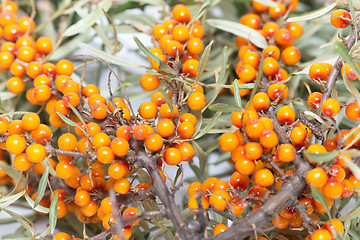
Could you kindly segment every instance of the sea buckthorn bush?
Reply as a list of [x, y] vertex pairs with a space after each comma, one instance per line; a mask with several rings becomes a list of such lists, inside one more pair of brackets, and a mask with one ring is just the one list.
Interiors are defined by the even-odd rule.
[[[0, 105], [0, 211], [7, 214], [0, 222], [2, 239], [90, 239], [223, 239], [308, 239], [312, 240], [359, 239], [360, 149], [360, 82], [358, 41], [360, 29], [359, 4], [355, 1], [334, 2], [289, 0], [205, 1], [30, 1], [2, 0], [0, 7]], [[6, 225], [18, 221], [17, 231]], [[23, 215], [23, 208], [30, 210], [31, 214]], [[46, 222], [43, 232], [36, 230]]]

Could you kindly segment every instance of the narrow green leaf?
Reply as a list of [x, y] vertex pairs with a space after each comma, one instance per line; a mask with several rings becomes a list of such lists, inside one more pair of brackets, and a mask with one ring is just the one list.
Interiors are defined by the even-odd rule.
[[187, 25], [188, 28], [197, 20], [201, 18], [211, 5], [212, 1], [213, 0], [207, 0], [206, 2], [202, 4], [202, 5], [198, 11], [192, 18], [191, 20]]
[[344, 155], [342, 155], [342, 156], [348, 167], [355, 177], [355, 178], [360, 179], [360, 167], [356, 164], [350, 159], [348, 158]]
[[162, 89], [160, 89], [160, 93], [161, 92], [163, 96], [171, 111], [172, 116], [174, 113], [174, 109], [173, 104], [170, 98], [166, 92]]
[[180, 176], [182, 173], [182, 171], [180, 167], [179, 167], [176, 173], [176, 175], [174, 179], [174, 185], [176, 186], [177, 181]]
[[315, 162], [319, 163], [323, 163], [331, 161], [335, 159], [338, 153], [338, 151], [333, 151], [325, 153], [320, 154], [312, 153], [311, 153], [306, 150], [304, 150], [304, 153], [306, 157]]
[[49, 167], [46, 167], [44, 173], [43, 173], [39, 182], [37, 195], [36, 195], [34, 207], [38, 206], [38, 205], [43, 197], [48, 183]]
[[330, 11], [337, 6], [337, 4], [339, 3], [335, 2], [330, 5], [319, 9], [309, 13], [307, 13], [301, 16], [289, 18], [288, 17], [287, 22], [294, 22], [298, 21], [309, 20], [317, 18], [324, 15]]
[[202, 111], [200, 110], [196, 111], [193, 112], [193, 113], [197, 120], [197, 122], [195, 126], [195, 131], [193, 135], [195, 136], [199, 133], [203, 122]]
[[31, 233], [32, 237], [35, 237], [35, 233], [33, 228], [34, 227], [30, 225], [31, 221], [20, 215], [16, 213], [5, 208], [0, 208], [0, 210], [4, 211], [5, 212], [15, 219], [18, 222], [28, 231]]
[[55, 196], [54, 196], [50, 206], [49, 217], [49, 225], [51, 234], [53, 234], [54, 231], [56, 226], [57, 220], [57, 207], [58, 197], [58, 193], [56, 193]]
[[19, 193], [8, 196], [2, 197], [0, 199], [0, 208], [5, 208], [7, 207], [18, 200], [19, 199], [25, 194], [25, 190], [20, 192]]
[[203, 52], [201, 57], [199, 63], [197, 74], [195, 81], [196, 82], [198, 82], [200, 78], [206, 67], [206, 65], [209, 59], [210, 55], [211, 48], [214, 42], [213, 39], [206, 47]]
[[335, 47], [337, 52], [343, 60], [344, 61], [349, 64], [350, 68], [351, 67], [358, 78], [359, 80], [360, 78], [360, 71], [355, 64], [354, 60], [353, 59], [350, 55], [347, 49], [344, 45], [343, 43], [336, 39], [334, 41]]
[[21, 182], [19, 183], [23, 186], [27, 186], [25, 179], [22, 174], [23, 173], [19, 171], [4, 163], [0, 161], [0, 169], [1, 169], [6, 172], [6, 174], [12, 178], [15, 182]]
[[34, 208], [35, 202], [28, 196], [30, 195], [26, 194], [24, 195], [27, 202], [32, 209], [38, 212], [45, 213], [43, 214], [48, 214], [49, 212], [49, 208], [44, 207], [40, 205], [39, 205], [35, 207]]
[[222, 113], [223, 112], [216, 112], [207, 125], [195, 136], [194, 140], [198, 139], [209, 132], [215, 125], [216, 124], [218, 119], [221, 117]]
[[166, 63], [157, 57], [148, 50], [141, 42], [136, 36], [134, 36], [134, 40], [135, 42], [138, 46], [141, 51], [148, 57], [154, 61], [155, 61], [160, 64], [159, 69], [173, 75], [176, 75], [175, 71]]
[[194, 160], [192, 159], [188, 162], [190, 167], [196, 176], [199, 181], [203, 182], [205, 179], [199, 167], [194, 164]]
[[92, 54], [96, 57], [100, 58], [107, 62], [111, 63], [118, 66], [133, 67], [140, 67], [140, 66], [135, 64], [121, 59], [111, 54], [98, 49], [81, 42], [80, 42], [76, 44], [79, 48], [83, 49]]
[[23, 115], [31, 112], [22, 111], [18, 111], [16, 112], [12, 112], [4, 114], [1, 114], [0, 117], [3, 117], [17, 115]]
[[237, 112], [241, 111], [242, 109], [235, 105], [230, 105], [222, 103], [218, 103], [210, 106], [209, 107], [210, 110], [220, 112], [226, 113]]
[[195, 152], [195, 154], [199, 159], [200, 166], [200, 170], [203, 176], [205, 172], [205, 168], [207, 160], [207, 155], [203, 150], [195, 141], [191, 141], [192, 145], [193, 144]]
[[255, 0], [255, 1], [260, 3], [269, 7], [277, 7], [276, 3], [274, 1], [268, 0]]
[[80, 129], [82, 129], [82, 130], [86, 135], [86, 133], [83, 129], [79, 127], [79, 125], [75, 122], [68, 118], [64, 115], [59, 112], [56, 112], [63, 121], [67, 124], [74, 127], [78, 127]]
[[351, 235], [352, 239], [355, 240], [360, 240], [360, 235], [359, 237], [358, 233], [356, 233], [353, 229], [349, 229], [349, 235]]
[[206, 21], [209, 25], [224, 31], [232, 33], [235, 35], [240, 36], [246, 39], [247, 39], [258, 47], [263, 49], [267, 47], [268, 44], [266, 40], [260, 33], [253, 29], [242, 24], [235, 22], [226, 20], [216, 19], [209, 19]]
[[112, 0], [104, 0], [97, 4], [97, 5], [96, 9], [85, 16], [81, 17], [79, 21], [67, 28], [65, 32], [64, 31], [64, 36], [72, 36], [77, 34], [90, 28], [99, 19], [103, 16], [102, 12], [103, 10], [108, 11], [110, 8], [112, 4]]
[[242, 108], [241, 95], [240, 97], [239, 88], [238, 80], [235, 80], [234, 83], [234, 95], [235, 101], [238, 107], [241, 108]]
[[[232, 89], [230, 88], [234, 89], [234, 85], [219, 84], [215, 83], [213, 84], [208, 84], [208, 86], [213, 87], [218, 87]], [[255, 84], [253, 83], [247, 83], [249, 84], [244, 84], [238, 85], [238, 88], [241, 89], [250, 89], [254, 88]]]
[[317, 188], [312, 185], [310, 185], [312, 193], [313, 198], [318, 202], [324, 206], [327, 212], [329, 219], [331, 219], [330, 210], [328, 205], [323, 195]]

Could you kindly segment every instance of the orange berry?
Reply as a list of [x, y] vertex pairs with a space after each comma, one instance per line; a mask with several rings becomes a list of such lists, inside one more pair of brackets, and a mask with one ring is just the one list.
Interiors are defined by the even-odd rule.
[[274, 83], [270, 85], [267, 92], [270, 99], [274, 101], [279, 98], [280, 98], [280, 101], [282, 101], [286, 99], [288, 95], [289, 91], [287, 86], [285, 84], [281, 83]]
[[161, 119], [157, 124], [156, 128], [157, 132], [161, 137], [165, 138], [170, 136], [173, 135], [175, 128], [175, 126], [173, 122], [169, 119]]
[[291, 130], [290, 134], [290, 138], [293, 144], [303, 144], [306, 139], [307, 135], [307, 130], [302, 127], [295, 127]]
[[256, 167], [254, 160], [251, 160], [245, 157], [243, 157], [239, 159], [235, 162], [235, 167], [238, 172], [242, 175], [249, 175], [253, 173], [255, 169], [255, 165]]
[[42, 161], [46, 158], [47, 154], [44, 146], [40, 144], [32, 144], [26, 148], [26, 155], [29, 161], [32, 162], [37, 163]]
[[186, 139], [190, 138], [195, 132], [195, 127], [192, 123], [188, 122], [184, 122], [179, 125], [178, 124], [177, 132], [180, 136], [181, 138]]
[[334, 179], [329, 179], [325, 184], [322, 189], [324, 196], [330, 199], [337, 199], [341, 196], [342, 192], [342, 186], [340, 182], [338, 180]]
[[17, 77], [11, 77], [7, 82], [7, 87], [10, 92], [16, 94], [20, 93], [24, 90], [25, 86], [24, 82], [21, 78]]
[[26, 155], [26, 154], [23, 153], [21, 154], [16, 155], [13, 161], [14, 167], [19, 171], [25, 171], [29, 169], [31, 167], [32, 163], [32, 162], [29, 161]]
[[263, 151], [263, 150], [260, 144], [256, 142], [249, 142], [251, 143], [247, 143], [244, 147], [244, 152], [246, 157], [252, 160], [260, 159], [262, 155]]
[[336, 233], [337, 231], [339, 235], [342, 235], [344, 231], [344, 227], [342, 222], [338, 219], [330, 219], [332, 220], [328, 220], [326, 224], [324, 224], [324, 229], [328, 230], [331, 236], [331, 239], [335, 239], [336, 237]]
[[188, 106], [190, 109], [195, 111], [200, 110], [204, 108], [206, 104], [206, 98], [204, 94], [199, 92], [194, 92], [192, 93], [191, 93], [187, 101], [188, 105]]
[[141, 77], [140, 82], [140, 83], [144, 90], [149, 91], [150, 91], [154, 90], [158, 88], [160, 83], [159, 80], [159, 79], [156, 75], [146, 74], [145, 74]]
[[182, 156], [180, 150], [176, 149], [178, 148], [167, 148], [164, 153], [164, 160], [167, 164], [172, 165], [178, 165], [182, 160]]
[[63, 59], [59, 61], [58, 62], [56, 65], [56, 72], [58, 75], [62, 75], [71, 76], [74, 71], [74, 65], [69, 60]]
[[190, 143], [186, 142], [183, 142], [178, 145], [175, 147], [179, 150], [180, 150], [182, 157], [182, 161], [188, 161], [194, 157], [195, 152], [193, 147]]
[[285, 14], [286, 10], [283, 4], [281, 3], [276, 3], [277, 6], [275, 7], [269, 7], [268, 12], [269, 14], [273, 19], [277, 19]]
[[56, 172], [58, 177], [62, 179], [68, 179], [73, 176], [75, 169], [75, 167], [71, 164], [65, 161], [60, 161], [56, 166]]
[[195, 59], [188, 59], [183, 65], [182, 70], [185, 75], [188, 74], [189, 74], [190, 77], [196, 77], [198, 69], [199, 61]]
[[77, 145], [77, 140], [75, 136], [73, 134], [69, 133], [64, 133], [66, 134], [63, 134], [59, 137], [58, 142], [59, 149], [67, 151], [74, 151]]
[[10, 136], [9, 136], [6, 141], [6, 150], [15, 155], [17, 155], [21, 153], [25, 150], [26, 146], [26, 141], [24, 138], [24, 137], [15, 134]]
[[268, 57], [264, 59], [263, 67], [263, 71], [266, 75], [270, 76], [276, 74], [278, 72], [279, 68], [279, 64], [276, 59], [275, 59], [271, 57]]
[[284, 49], [281, 54], [281, 57], [285, 64], [292, 66], [299, 62], [301, 58], [301, 54], [298, 48], [293, 46], [292, 46]]
[[268, 150], [273, 148], [277, 146], [278, 142], [278, 137], [276, 133], [271, 129], [267, 129], [262, 132], [260, 138], [259, 138], [261, 146]]
[[130, 175], [131, 171], [131, 169], [127, 163], [125, 162], [120, 161], [116, 161], [110, 165], [108, 171], [109, 176], [117, 180], [127, 176]]
[[349, 26], [351, 22], [351, 14], [347, 11], [343, 9], [339, 9], [335, 11], [334, 11], [331, 16], [330, 19], [332, 25], [337, 28], [345, 28]]
[[187, 43], [186, 48], [190, 54], [196, 55], [200, 54], [203, 50], [204, 49], [204, 45], [201, 39], [194, 37], [192, 39], [191, 37]]
[[307, 101], [308, 105], [313, 109], [317, 109], [319, 106], [321, 101], [322, 95], [320, 92], [314, 92], [310, 94]]
[[107, 106], [103, 103], [95, 103], [91, 108], [91, 114], [92, 114], [94, 118], [99, 119], [103, 119], [107, 117]]
[[281, 144], [277, 149], [276, 156], [279, 161], [284, 162], [290, 162], [294, 159], [296, 155], [296, 151], [293, 145], [291, 144]]
[[330, 240], [331, 238], [330, 232], [328, 230], [324, 229], [317, 229], [316, 232], [315, 230], [311, 236], [311, 240]]
[[295, 119], [295, 112], [293, 108], [289, 106], [285, 105], [286, 106], [281, 106], [278, 110], [276, 115], [277, 119], [281, 125], [289, 125], [293, 123]]
[[127, 194], [129, 192], [130, 188], [130, 182], [125, 178], [121, 178], [123, 179], [119, 179], [115, 181], [113, 187], [115, 192], [116, 192], [120, 194]]
[[348, 104], [346, 108], [346, 114], [348, 118], [354, 121], [356, 121], [360, 120], [360, 110], [359, 106], [357, 102], [352, 102]]
[[251, 14], [246, 14], [241, 17], [240, 19], [240, 23], [251, 28], [256, 30], [260, 28], [261, 20], [261, 18], [256, 14], [255, 14], [249, 13]]
[[256, 111], [266, 110], [268, 109], [270, 105], [270, 101], [269, 97], [266, 93], [260, 92], [259, 92], [254, 95], [251, 105], [255, 108]]
[[185, 5], [181, 4], [176, 4], [172, 10], [172, 12], [174, 19], [178, 22], [186, 22], [190, 21], [191, 17], [190, 11]]
[[262, 187], [270, 187], [274, 182], [274, 177], [271, 171], [267, 169], [259, 169], [255, 174], [255, 180], [256, 184]]
[[228, 227], [226, 225], [222, 224], [218, 224], [214, 227], [213, 232], [213, 234], [214, 236], [221, 233], [225, 232]]
[[53, 45], [51, 39], [47, 37], [43, 36], [38, 38], [35, 44], [35, 48], [37, 51], [38, 52], [44, 54], [48, 54], [52, 51], [53, 47]]
[[324, 115], [328, 117], [334, 117], [339, 113], [340, 109], [340, 105], [338, 100], [333, 98], [327, 98], [323, 103], [321, 107], [321, 110]]
[[114, 138], [111, 143], [111, 148], [114, 154], [119, 157], [123, 157], [126, 156], [129, 150], [129, 144], [127, 140], [123, 138]]
[[229, 193], [227, 191], [221, 190], [214, 190], [213, 193], [211, 193], [209, 201], [210, 205], [217, 211], [221, 211], [225, 209], [228, 205], [228, 203], [230, 199], [231, 198]]
[[307, 183], [312, 185], [317, 188], [321, 188], [322, 187], [326, 184], [328, 180], [327, 176], [325, 172], [322, 168], [315, 168], [311, 170], [306, 174], [306, 179]]
[[98, 161], [104, 164], [108, 164], [114, 161], [115, 157], [115, 156], [111, 148], [107, 146], [103, 146], [99, 148], [98, 148], [96, 152], [97, 157]]
[[230, 152], [236, 149], [239, 145], [239, 140], [235, 133], [225, 133], [220, 137], [219, 142], [220, 148], [224, 151]]

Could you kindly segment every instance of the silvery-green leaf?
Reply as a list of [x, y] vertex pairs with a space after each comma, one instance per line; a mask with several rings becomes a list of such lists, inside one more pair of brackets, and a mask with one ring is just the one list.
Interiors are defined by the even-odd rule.
[[317, 18], [324, 15], [330, 11], [337, 6], [337, 4], [339, 3], [335, 2], [330, 5], [319, 9], [309, 13], [307, 13], [301, 16], [289, 18], [288, 17], [287, 22], [293, 22], [298, 21], [309, 20]]

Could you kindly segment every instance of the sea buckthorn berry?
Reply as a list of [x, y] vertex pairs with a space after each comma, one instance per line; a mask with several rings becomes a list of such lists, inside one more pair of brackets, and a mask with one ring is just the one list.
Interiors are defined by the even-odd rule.
[[51, 87], [52, 82], [51, 81], [49, 77], [45, 75], [40, 75], [35, 78], [34, 79], [34, 87], [44, 85]]
[[176, 40], [171, 40], [166, 46], [166, 52], [170, 57], [174, 58], [178, 55], [179, 56], [181, 56], [183, 52], [183, 46], [180, 42]]
[[74, 70], [74, 66], [72, 62], [68, 60], [64, 59], [63, 59], [59, 61], [58, 62], [56, 65], [56, 71], [58, 75], [64, 75], [68, 76], [72, 75], [72, 74]]
[[272, 130], [271, 129], [267, 129], [263, 131], [259, 139], [262, 146], [263, 147], [268, 150], [273, 148], [277, 146], [278, 142], [278, 137], [276, 133]]
[[200, 54], [203, 50], [204, 49], [204, 45], [201, 39], [194, 37], [192, 39], [191, 37], [187, 43], [186, 48], [190, 54], [196, 55]]
[[162, 36], [159, 43], [160, 43], [160, 47], [165, 50], [166, 50], [167, 44], [171, 41], [173, 40], [172, 36], [168, 34], [167, 34], [163, 36]]
[[310, 94], [307, 101], [308, 105], [313, 109], [317, 109], [318, 108], [322, 98], [322, 94], [319, 92], [314, 92]]
[[287, 45], [293, 41], [293, 39], [291, 33], [288, 29], [282, 28], [280, 29], [278, 29], [275, 33], [275, 40], [279, 45], [283, 45], [283, 46]]
[[340, 182], [338, 180], [334, 179], [329, 179], [325, 184], [322, 189], [324, 196], [330, 199], [336, 199], [340, 197], [342, 192], [342, 186]]
[[100, 207], [102, 211], [105, 215], [112, 213], [112, 205], [110, 197], [107, 197], [103, 199], [100, 204]]
[[[156, 117], [157, 115], [158, 110], [157, 109], [157, 105], [153, 102], [149, 101], [141, 104], [139, 108], [139, 113], [142, 118], [147, 119], [151, 119]], [[170, 113], [171, 115], [171, 112]]]
[[116, 161], [109, 166], [108, 173], [110, 177], [116, 179], [120, 179], [124, 177], [126, 177], [131, 174], [131, 169], [127, 164], [127, 163], [120, 161]]
[[69, 81], [64, 82], [61, 88], [62, 93], [65, 94], [70, 92], [79, 93], [79, 90], [80, 88], [78, 83], [72, 80], [67, 80]]
[[99, 162], [100, 162], [104, 164], [108, 164], [114, 161], [115, 157], [114, 153], [113, 152], [110, 147], [106, 146], [103, 146], [98, 149], [97, 148], [96, 154]]
[[175, 165], [179, 164], [182, 160], [182, 156], [180, 150], [177, 149], [172, 147], [173, 148], [167, 148], [164, 153], [164, 160], [167, 164], [171, 165]]
[[344, 227], [342, 222], [338, 219], [330, 219], [332, 220], [328, 220], [326, 224], [324, 224], [324, 229], [328, 230], [331, 236], [331, 239], [335, 239], [336, 237], [336, 232], [338, 232], [338, 234], [342, 235], [344, 231]]
[[60, 100], [56, 102], [54, 108], [55, 112], [58, 112], [64, 115], [68, 115], [70, 113], [71, 109], [65, 105], [66, 104], [62, 101], [64, 100]]
[[239, 159], [235, 162], [235, 167], [238, 172], [242, 175], [249, 175], [253, 173], [255, 169], [255, 164], [254, 160], [251, 160], [245, 157], [243, 157]]
[[69, 133], [64, 133], [66, 134], [63, 134], [59, 137], [58, 142], [59, 149], [67, 151], [74, 151], [77, 145], [77, 140], [75, 136], [73, 134]]
[[166, 28], [170, 33], [172, 29], [177, 25], [176, 21], [172, 19], [167, 19], [169, 20], [166, 20], [162, 23]]
[[279, 161], [284, 162], [288, 162], [292, 161], [295, 157], [296, 155], [296, 151], [293, 145], [291, 144], [281, 144], [277, 149], [276, 156]]
[[286, 27], [290, 32], [293, 38], [296, 39], [301, 37], [303, 33], [303, 29], [302, 25], [298, 24], [300, 23], [295, 22], [291, 22], [289, 23], [288, 23]]
[[290, 134], [290, 138], [293, 144], [303, 144], [306, 139], [307, 135], [307, 131], [304, 128], [300, 127], [295, 127], [291, 130]]
[[327, 72], [326, 66], [322, 63], [315, 63], [310, 66], [309, 73], [310, 78], [314, 81], [318, 80], [319, 81], [324, 81], [326, 80], [328, 75]]
[[187, 192], [190, 197], [194, 195], [195, 193], [200, 194], [202, 191], [202, 184], [199, 182], [193, 182], [189, 184]]
[[29, 161], [26, 155], [27, 154], [21, 153], [23, 154], [16, 155], [13, 161], [14, 167], [19, 171], [25, 171], [29, 169], [31, 167], [32, 163], [32, 162]]
[[67, 81], [72, 79], [69, 76], [65, 75], [58, 75], [55, 80], [55, 86], [57, 90], [61, 91], [62, 89], [63, 84]]
[[240, 23], [251, 28], [256, 30], [260, 28], [261, 20], [261, 19], [257, 14], [253, 14], [249, 13], [251, 14], [246, 14], [241, 17], [240, 19]]
[[44, 146], [40, 144], [32, 144], [26, 148], [26, 155], [29, 161], [35, 163], [43, 161], [46, 158], [47, 154]]
[[204, 33], [204, 28], [199, 24], [195, 24], [192, 26], [191, 33], [190, 31], [191, 36], [201, 39], [203, 37]]
[[317, 229], [311, 236], [311, 240], [329, 240], [331, 239], [331, 235], [329, 231], [325, 229]]
[[88, 98], [95, 94], [100, 94], [100, 90], [99, 89], [96, 85], [92, 84], [89, 84], [83, 88], [82, 89], [82, 93], [84, 96]]
[[125, 178], [121, 178], [123, 179], [119, 179], [115, 181], [113, 187], [115, 192], [116, 192], [120, 194], [127, 194], [129, 192], [130, 188], [130, 182]]
[[195, 195], [189, 197], [191, 198], [188, 201], [188, 205], [189, 209], [193, 212], [199, 212], [199, 209], [208, 209], [210, 205], [209, 202], [208, 198], [204, 196], [201, 196], [201, 206], [199, 206]]
[[15, 77], [19, 77], [19, 78], [23, 77], [26, 71], [26, 70], [25, 66], [15, 61], [11, 64], [10, 69], [11, 74], [15, 76]]
[[230, 179], [230, 183], [235, 189], [239, 189], [240, 191], [244, 191], [248, 188], [249, 182], [249, 177], [246, 175], [240, 174], [240, 173], [235, 171], [232, 175]]
[[55, 234], [52, 240], [70, 240], [72, 239], [71, 236], [66, 233], [62, 232], [58, 232], [60, 233]]
[[[112, 101], [110, 101], [108, 105], [109, 110], [112, 112], [116, 111], [115, 110], [115, 108], [122, 109], [124, 111], [127, 107], [125, 102], [122, 98], [116, 97], [112, 99], [114, 100]], [[98, 98], [99, 101], [104, 103], [105, 104], [106, 104], [106, 100], [103, 96], [99, 95], [94, 95], [94, 96], [89, 99], [89, 101], [95, 97]], [[115, 107], [114, 108], [113, 102], [115, 103]]]
[[152, 152], [156, 152], [162, 149], [163, 144], [163, 140], [161, 136], [158, 134], [149, 134], [145, 139], [145, 145], [148, 150]]
[[245, 128], [247, 136], [251, 138], [252, 139], [259, 139], [259, 138], [264, 130], [265, 130], [265, 127], [263, 123], [258, 119], [251, 119], [248, 123]]
[[187, 161], [191, 160], [194, 156], [195, 152], [194, 148], [190, 143], [186, 142], [183, 142], [176, 146], [176, 148], [181, 151], [182, 157], [182, 161]]
[[181, 4], [176, 4], [178, 5], [175, 5], [172, 11], [173, 16], [176, 21], [179, 22], [186, 22], [190, 21], [191, 17], [190, 11], [185, 5]]
[[294, 65], [298, 62], [299, 62], [301, 58], [301, 54], [298, 48], [293, 46], [292, 46], [284, 49], [281, 54], [281, 57], [285, 64], [289, 65], [290, 66]]
[[334, 11], [331, 16], [330, 19], [332, 25], [337, 28], [345, 28], [349, 26], [351, 22], [351, 14], [347, 11], [343, 9], [339, 9], [335, 11]]
[[270, 100], [268, 95], [267, 94], [262, 92], [259, 92], [255, 94], [252, 101], [252, 104], [256, 111], [267, 110], [269, 108], [270, 104]]
[[114, 138], [111, 143], [111, 148], [114, 154], [119, 157], [123, 157], [126, 156], [129, 150], [129, 144], [127, 140], [123, 138]]
[[339, 113], [340, 109], [340, 105], [338, 100], [333, 98], [327, 98], [323, 103], [321, 107], [321, 110], [324, 115], [328, 117], [334, 117]]
[[9, 69], [12, 64], [14, 61], [14, 57], [12, 53], [8, 52], [0, 52], [0, 67], [4, 69]]
[[9, 25], [4, 28], [3, 35], [6, 40], [15, 42], [17, 38], [24, 34], [22, 30], [18, 24], [12, 24], [10, 25]]
[[19, 77], [12, 77], [8, 79], [7, 84], [7, 89], [12, 93], [16, 94], [20, 93], [24, 90], [25, 86], [24, 81]]
[[[353, 81], [359, 78], [357, 76], [356, 74], [353, 69], [352, 69], [348, 63], [344, 63], [344, 64], [341, 69], [341, 74], [343, 77], [344, 73], [345, 70], [345, 73], [349, 81]], [[356, 63], [355, 64], [359, 71], [360, 70], [360, 66]]]
[[[168, 104], [166, 103], [164, 104], [160, 107], [159, 112], [162, 118], [174, 118], [174, 119], [178, 117], [178, 109], [173, 103], [172, 105], [173, 109], [173, 113], [171, 110]], [[155, 104], [154, 107], [157, 105], [154, 103]], [[152, 101], [151, 103], [153, 103]]]
[[173, 122], [169, 119], [161, 119], [157, 124], [156, 128], [157, 132], [161, 137], [165, 138], [170, 136], [173, 135], [175, 128], [175, 126]]
[[[129, 141], [131, 139], [132, 135], [131, 131], [132, 131], [131, 127], [127, 125], [123, 125], [119, 127], [116, 132], [116, 137], [123, 138]], [[99, 125], [98, 124], [99, 128], [99, 133], [101, 130], [101, 129]], [[90, 136], [90, 133], [89, 134]]]
[[348, 197], [352, 196], [353, 192], [353, 186], [352, 182], [348, 181], [350, 180], [345, 179], [341, 181], [342, 191], [341, 197], [344, 198], [350, 198]]
[[195, 59], [188, 59], [183, 65], [182, 70], [185, 75], [188, 74], [191, 76], [189, 77], [196, 77], [197, 75], [198, 67], [199, 65], [199, 61]]
[[33, 79], [37, 77], [38, 76], [43, 73], [43, 69], [42, 64], [36, 61], [33, 61], [29, 63], [26, 68], [26, 72], [29, 77]]
[[275, 22], [269, 21], [264, 24], [262, 29], [265, 34], [265, 37], [268, 38], [274, 35], [276, 31], [277, 31], [279, 27], [277, 23]]
[[268, 45], [264, 50], [264, 56], [265, 58], [270, 57], [275, 58], [273, 59], [278, 60], [280, 56], [280, 50], [277, 46], [273, 45]]
[[0, 117], [0, 134], [2, 134], [6, 133], [9, 129], [9, 120], [5, 117]]
[[155, 75], [147, 74], [145, 74], [141, 77], [140, 82], [140, 83], [143, 89], [147, 91], [152, 91], [158, 88], [160, 83], [159, 80], [159, 78]]
[[357, 102], [352, 102], [347, 105], [346, 110], [345, 112], [348, 118], [354, 121], [356, 121], [360, 120], [360, 110], [359, 106]]
[[273, 19], [277, 19], [285, 14], [286, 10], [283, 4], [281, 3], [276, 3], [277, 6], [275, 7], [269, 7], [268, 12], [269, 14]]
[[189, 29], [184, 25], [176, 25], [172, 31], [172, 35], [175, 40], [180, 42], [184, 42], [187, 41], [190, 35]]
[[153, 35], [156, 40], [160, 40], [161, 38], [162, 37], [167, 34], [168, 30], [166, 28], [163, 24], [158, 24], [153, 27], [152, 32]]
[[251, 143], [247, 143], [244, 147], [244, 152], [246, 157], [252, 160], [254, 160], [258, 159], [262, 156], [263, 150], [260, 144], [256, 142], [249, 142]]
[[93, 136], [92, 143], [95, 148], [99, 148], [103, 146], [110, 146], [111, 144], [111, 140], [109, 136], [106, 133], [100, 132]]
[[16, 135], [10, 135], [6, 141], [6, 150], [15, 155], [17, 155], [21, 153], [25, 150], [26, 145], [26, 141], [22, 136]]
[[326, 172], [321, 168], [315, 168], [311, 170], [306, 174], [306, 179], [307, 183], [312, 185], [317, 188], [321, 188], [322, 187], [326, 184], [328, 180]]
[[99, 119], [103, 119], [107, 117], [107, 106], [103, 103], [95, 103], [91, 108], [91, 112], [94, 118]]
[[272, 224], [277, 228], [279, 229], [283, 229], [287, 228], [289, 223], [289, 219], [283, 217], [279, 215], [272, 220]]
[[189, 113], [185, 113], [181, 115], [180, 116], [179, 118], [180, 122], [189, 122], [193, 124], [194, 125], [196, 125], [197, 121], [197, 119], [193, 114]]
[[204, 108], [206, 104], [206, 98], [204, 94], [199, 92], [194, 92], [192, 93], [191, 93], [187, 101], [188, 105], [188, 106], [190, 109], [195, 111], [200, 110]]
[[243, 57], [241, 61], [243, 62], [243, 64], [247, 65], [251, 65], [252, 67], [257, 68], [259, 64], [260, 60], [260, 55], [257, 53], [253, 51], [249, 52], [246, 52]]
[[77, 205], [81, 207], [84, 206], [88, 205], [91, 199], [91, 197], [88, 191], [84, 190], [78, 190], [75, 195], [74, 200]]
[[39, 53], [48, 54], [52, 51], [53, 47], [53, 45], [51, 39], [47, 37], [43, 36], [38, 38], [35, 44], [35, 48]]
[[94, 216], [97, 212], [98, 208], [98, 204], [95, 201], [91, 200], [88, 204], [82, 207], [81, 208], [81, 212], [85, 215], [83, 216], [90, 217]]
[[42, 86], [36, 86], [33, 91], [33, 94], [36, 100], [42, 102], [42, 101], [46, 101], [50, 99], [52, 95], [50, 87], [45, 85], [40, 85]]
[[281, 125], [289, 125], [293, 123], [295, 119], [295, 112], [293, 108], [289, 106], [285, 105], [286, 106], [282, 106], [278, 109], [276, 117], [277, 117], [277, 119]]
[[56, 166], [56, 170], [57, 176], [58, 176], [62, 179], [67, 179], [73, 176], [74, 170], [75, 172], [75, 167], [71, 164], [65, 161], [60, 161]]
[[[240, 97], [242, 97], [248, 94], [248, 92], [249, 94], [251, 90], [246, 88], [242, 89], [239, 89], [239, 93]], [[243, 84], [245, 84], [247, 83], [243, 81], [239, 79], [238, 78], [237, 82], [239, 86]], [[234, 89], [232, 88], [230, 88], [231, 93], [234, 94]], [[234, 85], [234, 82], [231, 84]]]
[[339, 181], [340, 182], [344, 179], [346, 174], [344, 169], [339, 165], [335, 165], [337, 164], [330, 166], [330, 170], [328, 174], [328, 178], [333, 178]]
[[238, 77], [239, 75], [240, 80], [246, 83], [253, 81], [256, 78], [257, 72], [253, 66], [249, 65], [245, 64], [247, 65], [242, 65], [237, 72]]
[[219, 142], [220, 148], [224, 151], [230, 152], [236, 149], [239, 145], [239, 140], [235, 133], [225, 133], [220, 137]]
[[145, 125], [136, 125], [133, 129], [133, 134], [134, 138], [136, 138], [138, 140], [143, 140], [147, 137], [148, 133], [147, 128], [146, 129]]
[[271, 57], [268, 57], [264, 59], [263, 67], [263, 71], [266, 75], [270, 76], [276, 74], [278, 72], [279, 68], [279, 64], [275, 59]]
[[222, 224], [218, 224], [214, 227], [213, 232], [213, 234], [214, 236], [221, 233], [225, 232], [228, 228], [226, 225]]
[[69, 93], [64, 94], [63, 99], [64, 105], [68, 107], [70, 107], [69, 105], [73, 106], [74, 107], [78, 106], [78, 105], [80, 102], [80, 98], [78, 94], [73, 92], [69, 92]]
[[34, 59], [35, 55], [35, 50], [31, 47], [27, 46], [23, 46], [19, 48], [17, 52], [17, 58], [21, 61], [27, 63], [31, 62]]
[[221, 211], [225, 209], [228, 205], [228, 203], [230, 199], [231, 198], [229, 193], [227, 191], [221, 190], [214, 190], [213, 193], [211, 193], [209, 201], [210, 205], [217, 211]]
[[179, 134], [181, 138], [186, 139], [190, 138], [195, 132], [195, 127], [192, 123], [188, 122], [184, 122], [180, 124], [177, 129], [177, 133]]
[[33, 30], [35, 26], [35, 24], [33, 20], [28, 16], [24, 16], [20, 18], [17, 24], [18, 24], [18, 25], [22, 31], [22, 32], [27, 33], [31, 33]]
[[229, 183], [227, 181], [223, 180], [218, 180], [220, 181], [216, 182], [213, 189], [216, 190], [225, 190], [225, 191], [229, 189]]
[[267, 169], [259, 169], [255, 174], [255, 180], [256, 184], [262, 187], [270, 187], [274, 182], [274, 177], [271, 171]]
[[[122, 215], [124, 220], [127, 220], [128, 218], [136, 216], [138, 211], [137, 208], [133, 207], [129, 207], [125, 209]], [[136, 221], [135, 221], [130, 225], [134, 226], [137, 225], [140, 221], [140, 219]]]

